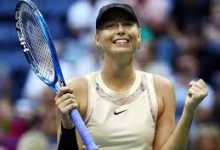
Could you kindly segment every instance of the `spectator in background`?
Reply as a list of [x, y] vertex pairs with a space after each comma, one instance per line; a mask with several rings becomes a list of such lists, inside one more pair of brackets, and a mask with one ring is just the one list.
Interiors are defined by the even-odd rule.
[[47, 137], [48, 141], [48, 147], [50, 147], [50, 149], [55, 149], [57, 145], [56, 136], [56, 123], [55, 110], [55, 106], [54, 99], [55, 95], [50, 89], [46, 88], [43, 92], [39, 101], [39, 111], [38, 113], [40, 122], [39, 127], [39, 131], [40, 131]]
[[49, 146], [48, 141], [47, 137], [44, 134], [39, 131], [38, 131], [33, 130], [29, 131], [24, 134], [23, 134], [18, 143], [17, 150], [50, 150], [48, 144]]
[[142, 38], [142, 40], [139, 46], [139, 48], [137, 52], [136, 53], [136, 65], [140, 70], [157, 74], [162, 75], [166, 77], [169, 77], [171, 74], [171, 67], [172, 66], [168, 65], [162, 61], [158, 61], [156, 58], [155, 51], [154, 52], [155, 44], [155, 38], [153, 34], [149, 28], [145, 27], [142, 26], [141, 32]]
[[194, 150], [219, 150], [220, 148], [220, 141], [219, 128], [218, 128], [214, 126], [201, 126], [200, 128], [199, 126], [198, 132], [196, 138], [196, 139], [193, 144]]
[[220, 3], [215, 4], [215, 2], [212, 6], [211, 4], [211, 9], [210, 18], [209, 22], [206, 23], [204, 27], [204, 34], [208, 43], [209, 49], [212, 53], [220, 56]]
[[[69, 8], [67, 12], [67, 25], [70, 32], [73, 36], [79, 32], [75, 30], [80, 30], [89, 31], [84, 33], [87, 34], [91, 36], [95, 36], [94, 35], [90, 35], [91, 33], [94, 34], [95, 30], [95, 21], [94, 21], [98, 14], [99, 9], [104, 5], [110, 3], [118, 1], [119, 0], [104, 0], [106, 1], [100, 0], [82, 0], [78, 1], [75, 1]], [[87, 37], [89, 41], [90, 43], [91, 41], [92, 40]]]
[[0, 143], [4, 143], [5, 145], [5, 138], [6, 140], [8, 133], [10, 132], [11, 124], [12, 120], [13, 122], [13, 108], [9, 99], [4, 97], [0, 97]]
[[[42, 150], [55, 150], [56, 148], [56, 124], [55, 113], [54, 98], [54, 94], [49, 88], [45, 88], [39, 96], [38, 102], [32, 99], [26, 100], [28, 99], [19, 99], [16, 104], [15, 106], [16, 110], [17, 118], [20, 118], [20, 122], [17, 121], [17, 127], [16, 130], [12, 130], [12, 131], [16, 131], [18, 132], [21, 125], [19, 126], [18, 124], [21, 124], [21, 120], [25, 120], [23, 121], [26, 122], [26, 129], [19, 135], [23, 135], [19, 141], [18, 146], [18, 150], [22, 150], [38, 148], [38, 149], [42, 148]], [[33, 141], [35, 141], [35, 144], [28, 144]], [[38, 138], [42, 138], [43, 139], [38, 139]]]
[[183, 31], [190, 26], [195, 25], [193, 26], [200, 27], [202, 23], [203, 23], [208, 20], [207, 19], [210, 11], [210, 9], [209, 7], [212, 0], [173, 0], [174, 8], [172, 13], [175, 21], [178, 27], [181, 31]]
[[91, 40], [93, 35], [93, 26], [92, 22], [94, 11], [93, 9], [96, 5], [96, 1], [90, 1], [86, 0], [88, 1], [77, 1], [73, 3], [70, 7], [67, 12], [67, 25], [69, 33], [68, 37], [64, 39], [63, 43], [61, 58], [63, 61], [69, 63], [69, 64], [74, 70], [72, 71], [72, 75], [76, 76], [87, 73], [87, 71], [89, 71], [94, 68], [96, 64], [95, 63], [92, 51], [92, 45], [93, 41]]
[[206, 41], [206, 63], [208, 59], [209, 61], [210, 62], [206, 65], [206, 69], [204, 69], [204, 73], [205, 71], [206, 73], [204, 77], [205, 78], [214, 86], [215, 86], [220, 83], [217, 83], [219, 79], [218, 75], [219, 73], [220, 67], [218, 63], [220, 59], [220, 3], [216, 1], [214, 1], [210, 7], [211, 11], [209, 19], [209, 21], [204, 24], [203, 31], [204, 37]]
[[0, 64], [0, 82], [1, 80], [0, 85], [0, 97], [10, 97], [11, 99], [11, 89], [10, 91], [11, 87], [11, 83], [10, 79], [8, 75], [9, 74], [9, 70], [5, 67]]
[[156, 33], [160, 33], [162, 29], [163, 30], [164, 30], [164, 26], [167, 21], [168, 17], [169, 19], [170, 7], [169, 2], [165, 0], [126, 0], [126, 2], [132, 6], [137, 14], [137, 15], [141, 21], [141, 23], [150, 27]]
[[30, 128], [32, 121], [34, 118], [33, 114], [35, 110], [31, 105], [32, 105], [32, 101], [24, 99], [20, 99], [16, 101], [15, 106], [11, 105], [10, 101], [6, 98], [2, 98], [0, 101], [0, 143], [4, 143], [3, 144], [7, 149], [8, 150], [14, 150], [16, 149], [16, 145], [18, 140], [24, 132], [25, 132]]
[[77, 1], [73, 3], [67, 12], [67, 24], [69, 31], [69, 33], [73, 40], [75, 39], [80, 44], [89, 45], [91, 41], [92, 26], [92, 22], [93, 16], [90, 16], [93, 14], [94, 10], [92, 9], [93, 7], [90, 2], [91, 1], [85, 0], [87, 1]]

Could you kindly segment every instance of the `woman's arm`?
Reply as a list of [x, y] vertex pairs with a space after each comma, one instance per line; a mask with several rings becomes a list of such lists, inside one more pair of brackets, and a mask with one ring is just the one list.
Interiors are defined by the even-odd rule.
[[83, 118], [84, 118], [86, 113], [87, 107], [87, 92], [88, 94], [87, 82], [85, 78], [78, 78], [70, 81], [66, 87], [61, 88], [57, 95], [55, 99], [56, 101], [56, 115], [57, 133], [58, 149], [62, 150], [64, 146], [75, 147], [76, 150], [77, 144], [77, 142], [80, 150], [82, 146], [82, 143], [78, 135], [75, 130], [74, 125], [70, 119], [69, 114], [69, 113], [72, 108], [73, 107], [77, 107], [78, 110], [82, 117]]
[[154, 81], [157, 98], [158, 106], [158, 117], [156, 129], [156, 132], [154, 140], [154, 150], [160, 150], [162, 147], [167, 141], [170, 136], [173, 132], [175, 128], [175, 98], [173, 86], [170, 81], [161, 76], [155, 75], [154, 77]]
[[[184, 110], [179, 122], [175, 129], [173, 128], [175, 111], [174, 112], [175, 106], [175, 100], [174, 89], [171, 83], [165, 79], [164, 79], [160, 77], [156, 77], [155, 81], [155, 84], [158, 89], [157, 88], [158, 95], [162, 98], [163, 106], [163, 110], [160, 117], [158, 121], [155, 140], [154, 146], [154, 150], [185, 150], [188, 142], [189, 132], [191, 124], [193, 118], [193, 114], [196, 108], [200, 102], [204, 99], [207, 94], [207, 88], [204, 82], [205, 81], [200, 80], [196, 82], [192, 81], [189, 85], [189, 89], [188, 93], [186, 97]], [[162, 83], [161, 80], [165, 80]], [[156, 81], [157, 80], [161, 81], [160, 82]], [[158, 91], [159, 90], [164, 90], [162, 91]], [[170, 127], [171, 129], [168, 128]]]

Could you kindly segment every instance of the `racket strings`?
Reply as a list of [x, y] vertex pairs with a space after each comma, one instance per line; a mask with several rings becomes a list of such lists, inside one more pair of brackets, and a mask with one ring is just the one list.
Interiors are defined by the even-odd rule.
[[21, 10], [22, 25], [23, 25], [24, 36], [26, 36], [27, 41], [26, 41], [29, 47], [29, 52], [30, 57], [34, 60], [31, 60], [31, 64], [33, 65], [35, 71], [38, 75], [39, 76], [44, 78], [44, 80], [51, 82], [54, 80], [54, 69], [49, 47], [42, 31], [39, 24], [38, 24], [36, 20], [37, 18], [31, 13], [32, 9], [27, 5], [22, 5]]

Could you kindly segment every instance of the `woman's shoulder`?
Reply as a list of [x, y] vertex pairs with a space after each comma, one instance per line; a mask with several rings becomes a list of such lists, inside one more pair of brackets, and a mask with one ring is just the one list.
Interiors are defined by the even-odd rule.
[[67, 85], [68, 86], [75, 92], [77, 93], [80, 92], [87, 92], [88, 86], [88, 80], [89, 80], [93, 78], [97, 75], [99, 71], [94, 71], [96, 72], [91, 72], [83, 76], [79, 76], [71, 78], [68, 80]]
[[68, 84], [66, 85], [68, 86], [72, 89], [73, 93], [75, 96], [78, 102], [80, 107], [78, 109], [82, 117], [85, 119], [87, 110], [88, 100], [88, 89], [89, 91], [88, 85], [88, 81], [86, 76], [75, 77], [69, 80]]
[[172, 88], [173, 84], [172, 81], [168, 79], [168, 78], [161, 75], [155, 74], [153, 74], [153, 78], [154, 78], [155, 85], [163, 87], [170, 87], [171, 86]]
[[84, 76], [80, 76], [78, 77], [74, 77], [70, 79], [67, 83], [67, 87], [68, 85], [73, 91], [77, 91], [81, 89], [83, 89], [87, 87], [87, 81], [85, 77]]

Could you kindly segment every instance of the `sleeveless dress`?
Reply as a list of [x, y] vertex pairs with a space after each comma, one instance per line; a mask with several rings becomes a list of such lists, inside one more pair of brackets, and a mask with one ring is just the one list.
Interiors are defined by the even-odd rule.
[[155, 133], [158, 109], [155, 90], [154, 86], [153, 75], [149, 73], [147, 73], [140, 71], [135, 71], [136, 76], [133, 85], [125, 92], [120, 92], [114, 91], [108, 88], [103, 81], [101, 76], [101, 72], [99, 70], [98, 72], [94, 72], [86, 76], [88, 84], [88, 105], [87, 112], [85, 120], [86, 124], [97, 145], [99, 150], [152, 150]]

